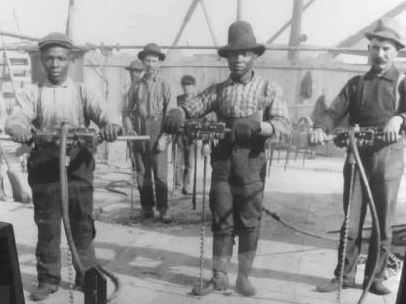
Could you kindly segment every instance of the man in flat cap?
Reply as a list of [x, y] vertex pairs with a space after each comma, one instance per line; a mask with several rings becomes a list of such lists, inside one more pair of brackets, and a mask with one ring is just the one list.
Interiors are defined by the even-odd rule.
[[[18, 102], [12, 113], [6, 121], [6, 132], [18, 143], [29, 143], [32, 138], [32, 130], [46, 130], [59, 127], [63, 121], [73, 127], [88, 127], [91, 120], [97, 124], [101, 130], [103, 137], [108, 141], [114, 141], [117, 137], [120, 127], [112, 122], [106, 101], [84, 84], [75, 82], [69, 78], [68, 73], [69, 65], [72, 58], [72, 43], [66, 35], [59, 33], [53, 33], [46, 36], [39, 41], [39, 49], [42, 63], [47, 77], [44, 82], [27, 88], [17, 93], [16, 97]], [[49, 295], [57, 291], [61, 280], [60, 241], [61, 229], [60, 185], [59, 174], [59, 148], [56, 143], [50, 142], [34, 146], [27, 162], [28, 179], [33, 195], [34, 217], [38, 230], [38, 240], [36, 250], [36, 254], [38, 277], [38, 288], [31, 293], [31, 299], [35, 301], [45, 300]], [[85, 147], [70, 149], [70, 163], [67, 169], [68, 173], [69, 201], [70, 218], [74, 240], [82, 263], [85, 270], [95, 265], [96, 261], [93, 242], [95, 231], [92, 214], [93, 208], [93, 174], [95, 163], [92, 153]], [[83, 279], [77, 270], [75, 282], [78, 288], [83, 287]]]
[[[360, 155], [368, 177], [378, 215], [381, 235], [377, 236], [374, 229], [371, 238], [364, 276], [364, 288], [372, 278], [371, 292], [380, 295], [389, 294], [390, 290], [382, 283], [385, 278], [385, 265], [390, 249], [392, 237], [391, 226], [398, 195], [399, 187], [404, 166], [403, 155], [403, 142], [400, 134], [405, 125], [406, 113], [406, 83], [403, 75], [396, 67], [394, 62], [399, 50], [404, 48], [405, 44], [400, 27], [393, 19], [380, 19], [374, 30], [365, 34], [370, 43], [368, 49], [371, 68], [367, 73], [351, 78], [321, 117], [316, 122], [312, 137], [313, 143], [322, 143], [326, 138], [326, 133], [331, 133], [347, 114], [349, 117], [349, 122], [353, 126], [382, 128], [384, 136], [384, 144], [360, 149]], [[367, 199], [365, 190], [362, 186], [359, 170], [355, 171], [354, 178], [351, 180], [351, 161], [348, 156], [344, 168], [344, 211], [351, 200], [346, 251], [343, 253], [345, 226], [344, 222], [341, 231], [338, 262], [334, 272], [334, 278], [327, 284], [317, 288], [322, 292], [330, 292], [338, 289], [340, 282], [340, 274], [343, 274], [342, 288], [354, 288], [357, 262], [361, 250], [362, 228], [367, 208]], [[375, 240], [380, 237], [380, 258], [377, 262], [377, 253], [372, 245]], [[378, 266], [375, 277], [372, 277], [375, 262]], [[345, 254], [344, 265], [340, 262]]]
[[[137, 145], [135, 149], [135, 165], [138, 185], [142, 209], [142, 214], [144, 218], [152, 218], [154, 215], [153, 207], [156, 206], [161, 221], [168, 224], [172, 219], [168, 211], [167, 159], [167, 153], [168, 135], [162, 132], [162, 120], [165, 116], [168, 108], [170, 104], [175, 104], [172, 100], [171, 90], [169, 84], [160, 74], [159, 70], [161, 62], [165, 59], [165, 55], [156, 43], [149, 43], [138, 53], [138, 57], [143, 64], [145, 72], [141, 79], [134, 89], [134, 93], [129, 101], [129, 110], [128, 114], [132, 122], [133, 130], [140, 135], [151, 135], [151, 140], [147, 141], [141, 145]], [[154, 180], [154, 188], [152, 177]]]
[[227, 59], [231, 75], [222, 82], [212, 85], [180, 107], [170, 110], [164, 122], [164, 130], [173, 134], [186, 119], [201, 117], [212, 111], [216, 112], [218, 120], [223, 122], [233, 131], [212, 148], [211, 157], [212, 173], [210, 195], [210, 206], [212, 214], [213, 248], [213, 277], [207, 286], [207, 290], [225, 290], [229, 287], [228, 272], [235, 236], [239, 236], [238, 249], [238, 274], [236, 282], [236, 290], [244, 296], [253, 296], [256, 292], [249, 279], [257, 248], [259, 238], [265, 175], [266, 171], [264, 145], [267, 138], [272, 137], [278, 138], [291, 130], [287, 107], [280, 88], [277, 84], [256, 74], [253, 69], [254, 61], [265, 52], [264, 44], [257, 44], [251, 25], [244, 21], [238, 21], [230, 25], [228, 33], [228, 45], [219, 49], [217, 54]]

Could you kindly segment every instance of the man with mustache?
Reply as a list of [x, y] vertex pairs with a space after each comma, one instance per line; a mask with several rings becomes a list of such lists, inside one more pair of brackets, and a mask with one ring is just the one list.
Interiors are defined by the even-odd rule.
[[[132, 130], [141, 135], [150, 135], [152, 140], [139, 144], [134, 144], [134, 150], [135, 166], [137, 177], [137, 183], [139, 190], [142, 209], [142, 216], [147, 219], [155, 217], [153, 207], [156, 206], [161, 221], [165, 223], [169, 223], [173, 220], [168, 212], [167, 160], [167, 152], [168, 136], [162, 132], [162, 127], [161, 125], [170, 104], [176, 104], [173, 100], [169, 83], [161, 76], [159, 68], [166, 56], [155, 43], [149, 43], [138, 54], [138, 58], [142, 61], [145, 72], [141, 79], [136, 85], [129, 101], [128, 114], [132, 123], [132, 127], [127, 125], [127, 131], [132, 132]], [[153, 177], [155, 184], [153, 188]]]
[[[18, 143], [29, 143], [32, 139], [32, 129], [47, 130], [60, 127], [61, 123], [67, 123], [73, 127], [88, 127], [91, 120], [98, 125], [104, 138], [108, 141], [114, 141], [121, 129], [118, 124], [113, 123], [106, 101], [83, 83], [74, 82], [68, 75], [70, 62], [73, 58], [73, 51], [74, 47], [71, 40], [63, 33], [52, 33], [40, 39], [38, 43], [41, 61], [47, 77], [44, 82], [27, 88], [16, 94], [17, 105], [6, 121], [6, 132]], [[38, 286], [30, 295], [32, 301], [42, 301], [58, 290], [61, 279], [60, 243], [61, 237], [61, 191], [59, 173], [59, 145], [53, 141], [34, 145], [27, 162], [28, 180], [33, 193], [34, 219], [38, 229], [38, 240], [35, 254], [37, 262]], [[86, 270], [96, 265], [95, 249], [93, 243], [95, 232], [93, 217], [93, 177], [95, 161], [91, 151], [86, 147], [72, 147], [68, 154], [70, 161], [67, 169], [68, 177], [69, 213], [74, 241], [82, 264]], [[83, 288], [84, 278], [77, 272], [75, 283], [78, 288]]]
[[246, 297], [256, 295], [256, 290], [249, 279], [256, 253], [259, 238], [266, 165], [264, 148], [265, 140], [270, 137], [278, 138], [290, 130], [287, 107], [280, 88], [277, 84], [257, 75], [253, 69], [253, 64], [265, 51], [264, 45], [257, 43], [251, 25], [244, 21], [238, 21], [230, 25], [228, 36], [228, 45], [219, 49], [218, 55], [227, 59], [230, 75], [226, 80], [211, 86], [183, 105], [170, 111], [164, 121], [163, 129], [169, 133], [175, 133], [186, 119], [199, 118], [212, 111], [216, 113], [218, 121], [224, 122], [233, 131], [212, 148], [211, 159], [212, 171], [210, 195], [210, 206], [212, 214], [213, 248], [213, 277], [207, 286], [207, 291], [216, 290], [225, 290], [229, 287], [228, 272], [235, 236], [239, 237], [238, 254], [238, 276], [236, 282], [237, 291]]
[[[342, 120], [347, 114], [351, 125], [357, 124], [362, 127], [377, 127], [383, 129], [384, 139], [385, 144], [359, 150], [368, 176], [378, 215], [381, 232], [380, 236], [372, 234], [370, 241], [370, 245], [379, 237], [381, 242], [380, 255], [377, 273], [373, 281], [370, 291], [381, 296], [392, 292], [382, 283], [385, 279], [385, 266], [391, 244], [392, 236], [391, 226], [396, 204], [404, 163], [403, 157], [404, 151], [400, 133], [405, 124], [406, 114], [406, 85], [403, 74], [397, 69], [394, 62], [399, 50], [405, 46], [400, 27], [394, 20], [385, 18], [378, 21], [374, 30], [365, 34], [370, 43], [368, 48], [371, 67], [368, 73], [351, 78], [317, 123], [310, 139], [315, 143], [322, 143], [326, 138], [326, 132], [331, 132]], [[327, 284], [318, 288], [322, 292], [330, 292], [338, 289], [340, 271], [343, 266], [343, 288], [354, 288], [357, 260], [361, 250], [362, 229], [367, 207], [367, 199], [365, 190], [361, 183], [359, 171], [356, 170], [352, 195], [350, 199], [350, 161], [348, 157], [344, 167], [344, 210], [347, 210], [348, 198], [352, 201], [350, 211], [347, 244], [344, 265], [341, 265], [341, 255], [344, 241], [342, 236], [339, 246], [339, 256], [333, 279]], [[370, 278], [376, 258], [376, 251], [370, 246], [364, 276], [364, 287]], [[344, 223], [341, 230], [343, 236], [344, 230]]]

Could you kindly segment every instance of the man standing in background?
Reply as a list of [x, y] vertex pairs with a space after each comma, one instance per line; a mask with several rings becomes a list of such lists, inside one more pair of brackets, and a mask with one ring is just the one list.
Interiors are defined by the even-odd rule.
[[[166, 56], [155, 43], [149, 43], [138, 54], [138, 58], [142, 61], [145, 72], [140, 81], [136, 84], [128, 106], [129, 111], [126, 115], [132, 123], [127, 130], [129, 132], [135, 132], [140, 135], [147, 135], [151, 136], [151, 140], [137, 146], [134, 150], [135, 165], [142, 209], [142, 214], [144, 218], [152, 218], [154, 214], [153, 208], [155, 204], [161, 221], [168, 224], [172, 219], [168, 212], [167, 158], [167, 150], [168, 136], [162, 132], [162, 120], [165, 116], [172, 97], [169, 84], [160, 74], [160, 65]], [[152, 173], [154, 180], [155, 187], [153, 187]]]
[[[178, 196], [181, 193], [185, 195], [190, 195], [192, 191], [191, 178], [193, 170], [194, 155], [193, 148], [193, 141], [189, 137], [185, 136], [175, 136], [177, 146], [176, 165], [175, 182], [174, 180], [175, 185], [174, 196]], [[196, 96], [196, 81], [194, 77], [190, 75], [184, 75], [181, 79], [181, 83], [182, 89], [184, 93], [178, 96], [177, 97], [177, 106], [180, 107], [184, 106], [190, 98]]]

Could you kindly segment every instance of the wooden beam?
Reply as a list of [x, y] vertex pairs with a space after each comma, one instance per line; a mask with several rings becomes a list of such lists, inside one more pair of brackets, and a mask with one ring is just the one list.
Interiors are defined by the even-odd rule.
[[[266, 43], [269, 44], [274, 42], [291, 24], [292, 23], [292, 19], [288, 19], [290, 20], [286, 22], [272, 37], [268, 39]], [[302, 13], [303, 12], [315, 2], [317, 0], [309, 0], [303, 7]]]
[[189, 7], [188, 11], [187, 11], [183, 21], [179, 30], [172, 44], [172, 46], [176, 46], [177, 45], [184, 30], [191, 18], [196, 7], [200, 0], [192, 0], [191, 4]]
[[[301, 35], [302, 11], [303, 13], [303, 0], [293, 0], [292, 19], [290, 37], [289, 42], [289, 46], [291, 47], [295, 47], [299, 45], [300, 43], [299, 39]], [[298, 56], [298, 51], [289, 51], [288, 54], [288, 59], [292, 61], [296, 60]]]
[[200, 3], [204, 14], [209, 31], [212, 39], [213, 43], [214, 46], [218, 46], [217, 40], [215, 35], [214, 32], [212, 25], [211, 20], [209, 16], [208, 12], [206, 8], [204, 0], [200, 0]]
[[378, 20], [382, 18], [392, 18], [396, 16], [406, 10], [406, 1], [402, 1], [401, 3], [394, 8], [390, 10], [377, 19], [375, 20], [352, 35], [340, 42], [335, 46], [340, 47], [350, 47], [354, 45], [362, 39], [364, 38], [364, 35], [366, 31], [372, 30]]

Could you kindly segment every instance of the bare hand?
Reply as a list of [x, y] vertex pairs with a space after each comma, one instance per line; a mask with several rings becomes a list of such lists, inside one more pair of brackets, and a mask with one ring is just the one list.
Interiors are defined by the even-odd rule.
[[167, 146], [167, 137], [163, 135], [164, 136], [160, 136], [157, 141], [155, 147], [156, 145], [156, 150], [158, 153], [161, 152], [165, 151], [165, 150]]
[[323, 130], [322, 128], [315, 128], [310, 134], [310, 142], [313, 144], [322, 144], [322, 145], [327, 141], [329, 137], [328, 136]]
[[102, 128], [101, 132], [104, 139], [108, 142], [112, 142], [116, 140], [118, 136], [121, 132], [122, 131], [120, 126], [116, 124], [108, 124]]
[[401, 127], [403, 123], [403, 118], [399, 116], [393, 116], [387, 123], [384, 128], [383, 130], [384, 136], [384, 141], [387, 143], [391, 143], [396, 142], [401, 138], [400, 131]]

